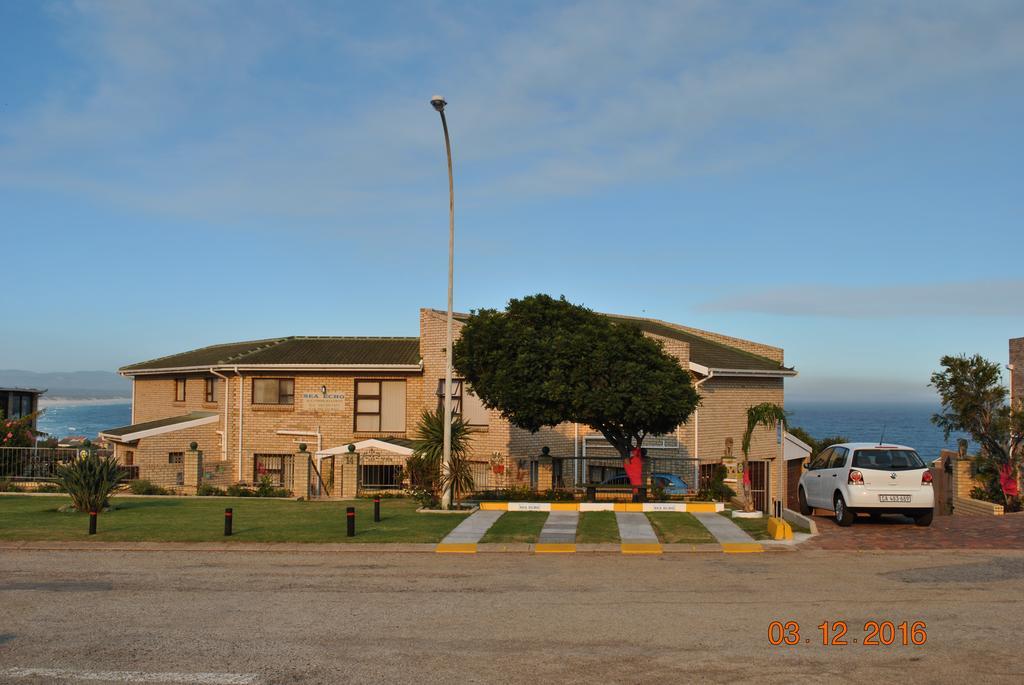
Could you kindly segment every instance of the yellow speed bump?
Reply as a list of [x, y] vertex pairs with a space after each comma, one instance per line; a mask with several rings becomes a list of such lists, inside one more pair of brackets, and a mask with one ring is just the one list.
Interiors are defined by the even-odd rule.
[[622, 554], [661, 554], [663, 550], [661, 545], [657, 543], [622, 543], [620, 546], [620, 550]]
[[552, 502], [550, 506], [550, 511], [579, 511], [579, 503], [575, 502]]
[[479, 505], [480, 510], [487, 511], [507, 511], [508, 507], [508, 502], [481, 502]]
[[710, 502], [688, 502], [685, 506], [687, 512], [706, 513], [714, 513], [718, 511], [716, 503]]
[[539, 543], [535, 545], [535, 553], [576, 553], [576, 545], [571, 543]]
[[720, 544], [724, 553], [759, 553], [764, 551], [761, 545], [757, 543], [731, 543], [724, 542]]
[[477, 553], [477, 543], [441, 543], [436, 546], [435, 553], [442, 553], [473, 554]]

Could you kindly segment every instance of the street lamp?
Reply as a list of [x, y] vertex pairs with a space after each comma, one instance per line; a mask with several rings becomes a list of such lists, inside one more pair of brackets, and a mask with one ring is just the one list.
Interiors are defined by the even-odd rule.
[[447, 158], [449, 186], [449, 234], [446, 339], [446, 362], [444, 396], [444, 419], [443, 450], [441, 464], [441, 482], [447, 484], [442, 490], [441, 509], [450, 509], [452, 502], [452, 494], [450, 485], [451, 461], [452, 388], [453, 346], [453, 277], [454, 255], [454, 193], [451, 148], [448, 129], [444, 109], [447, 104], [442, 96], [436, 95], [431, 98], [431, 104], [440, 115], [443, 128]]

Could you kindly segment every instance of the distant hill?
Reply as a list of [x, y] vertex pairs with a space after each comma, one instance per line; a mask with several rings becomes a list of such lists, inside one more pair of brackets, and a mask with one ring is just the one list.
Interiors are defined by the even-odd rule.
[[43, 373], [20, 370], [0, 370], [0, 387], [25, 387], [48, 390], [43, 397], [48, 400], [61, 399], [98, 399], [131, 398], [131, 381], [110, 371], [84, 371]]

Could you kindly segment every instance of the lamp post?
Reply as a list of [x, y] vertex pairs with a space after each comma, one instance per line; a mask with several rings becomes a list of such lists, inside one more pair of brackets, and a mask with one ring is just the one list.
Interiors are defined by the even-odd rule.
[[451, 508], [452, 494], [450, 486], [451, 456], [452, 393], [453, 341], [453, 277], [454, 255], [454, 193], [451, 148], [449, 134], [444, 109], [447, 104], [442, 96], [436, 95], [431, 98], [431, 104], [440, 116], [444, 134], [448, 169], [449, 191], [449, 230], [448, 275], [446, 334], [446, 363], [444, 393], [444, 419], [443, 448], [441, 464], [441, 481], [446, 484], [442, 491], [441, 508], [446, 510]]

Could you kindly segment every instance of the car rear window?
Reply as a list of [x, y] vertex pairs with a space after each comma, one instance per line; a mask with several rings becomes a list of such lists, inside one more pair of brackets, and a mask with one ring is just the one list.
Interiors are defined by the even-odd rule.
[[874, 469], [894, 471], [922, 469], [927, 467], [917, 453], [912, 450], [874, 449], [856, 450], [852, 466], [856, 468]]

